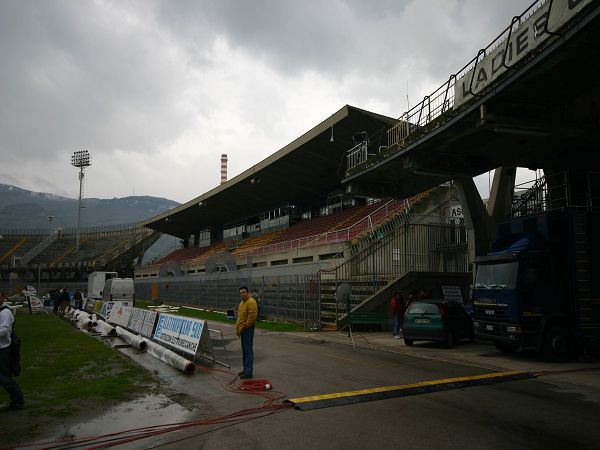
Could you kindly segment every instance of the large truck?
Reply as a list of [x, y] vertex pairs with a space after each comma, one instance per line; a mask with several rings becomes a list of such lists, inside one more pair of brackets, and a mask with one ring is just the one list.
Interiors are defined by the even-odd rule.
[[567, 207], [559, 209], [512, 219], [500, 224], [496, 241], [492, 245], [489, 254], [475, 259], [475, 278], [472, 292], [474, 329], [477, 338], [491, 341], [503, 352], [514, 352], [519, 349], [540, 351], [547, 360], [556, 361], [571, 360], [579, 352], [585, 351], [598, 345], [600, 336], [600, 214], [587, 209]]

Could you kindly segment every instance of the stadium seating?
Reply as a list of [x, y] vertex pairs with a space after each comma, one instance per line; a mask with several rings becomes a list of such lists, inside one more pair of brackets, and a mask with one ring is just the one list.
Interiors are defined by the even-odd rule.
[[232, 254], [241, 257], [251, 254], [254, 249], [267, 245], [274, 241], [280, 235], [285, 232], [282, 230], [276, 230], [278, 231], [269, 232], [250, 237], [240, 241], [238, 247], [232, 251]]
[[45, 236], [34, 235], [32, 236], [22, 235], [3, 235], [0, 241], [0, 263], [3, 268], [12, 264], [11, 259], [14, 257], [21, 257], [25, 255], [43, 240]]
[[404, 204], [401, 200], [375, 202], [369, 205], [362, 205], [346, 209], [336, 213], [302, 221], [286, 229], [268, 232], [235, 241], [231, 240], [200, 248], [191, 247], [178, 249], [159, 259], [148, 264], [136, 271], [136, 277], [158, 272], [158, 268], [169, 261], [179, 263], [184, 271], [195, 270], [203, 265], [211, 256], [228, 251], [234, 256], [240, 259], [252, 254], [269, 254], [283, 252], [293, 248], [314, 246], [332, 242], [349, 241], [354, 237], [368, 230], [370, 231], [379, 223], [403, 210]]
[[169, 261], [172, 261], [182, 263], [186, 261], [195, 259], [203, 253], [208, 251], [209, 247], [204, 247], [200, 248], [194, 247], [189, 247], [185, 248], [180, 248], [166, 255], [158, 260], [153, 262], [152, 265], [159, 265]]
[[203, 250], [199, 255], [192, 259], [188, 259], [183, 265], [189, 267], [203, 264], [208, 258], [221, 252], [226, 251], [227, 247], [227, 242], [220, 242], [201, 249], [195, 249], [198, 250]]

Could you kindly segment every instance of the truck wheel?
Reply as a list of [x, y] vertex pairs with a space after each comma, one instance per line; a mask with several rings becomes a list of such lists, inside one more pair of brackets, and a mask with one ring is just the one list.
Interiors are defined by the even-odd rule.
[[576, 347], [574, 338], [567, 327], [563, 325], [554, 325], [545, 333], [542, 351], [543, 355], [546, 360], [554, 362], [565, 362], [573, 359], [576, 353]]
[[519, 347], [517, 346], [512, 345], [503, 343], [494, 343], [495, 347], [503, 353], [512, 354], [516, 353]]
[[412, 339], [404, 338], [405, 345], [410, 346], [412, 346], [414, 342], [414, 340]]
[[453, 332], [451, 331], [449, 331], [447, 335], [446, 342], [446, 347], [449, 348], [453, 348], [455, 344], [455, 337]]

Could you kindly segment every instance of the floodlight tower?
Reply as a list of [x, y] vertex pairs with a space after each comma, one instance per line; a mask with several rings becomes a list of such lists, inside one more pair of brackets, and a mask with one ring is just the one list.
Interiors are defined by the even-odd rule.
[[80, 241], [80, 232], [81, 204], [82, 194], [84, 174], [84, 169], [91, 165], [90, 155], [87, 149], [82, 151], [75, 151], [72, 156], [71, 164], [75, 167], [79, 168], [79, 186], [78, 209], [77, 221], [76, 244], [76, 251], [80, 250], [79, 249]]

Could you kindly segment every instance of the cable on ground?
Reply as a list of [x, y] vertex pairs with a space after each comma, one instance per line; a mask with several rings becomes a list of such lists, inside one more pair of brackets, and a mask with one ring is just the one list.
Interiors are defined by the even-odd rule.
[[[220, 417], [183, 422], [142, 427], [100, 435], [30, 444], [19, 445], [13, 448], [20, 448], [34, 446], [40, 449], [74, 449], [84, 447], [88, 449], [100, 449], [112, 447], [143, 439], [194, 427], [201, 426], [220, 425], [229, 426], [264, 417], [287, 409], [291, 409], [291, 405], [275, 402], [286, 397], [285, 393], [271, 390], [272, 384], [270, 380], [259, 379], [245, 380], [234, 386], [238, 377], [230, 371], [221, 369], [213, 369], [197, 365], [197, 368], [212, 375], [222, 388], [228, 392], [259, 396], [265, 400], [259, 407], [246, 408]], [[223, 428], [219, 427], [212, 430], [175, 440], [177, 442]], [[215, 375], [224, 374], [232, 378], [225, 383]], [[158, 445], [154, 448], [170, 444], [170, 442]]]

